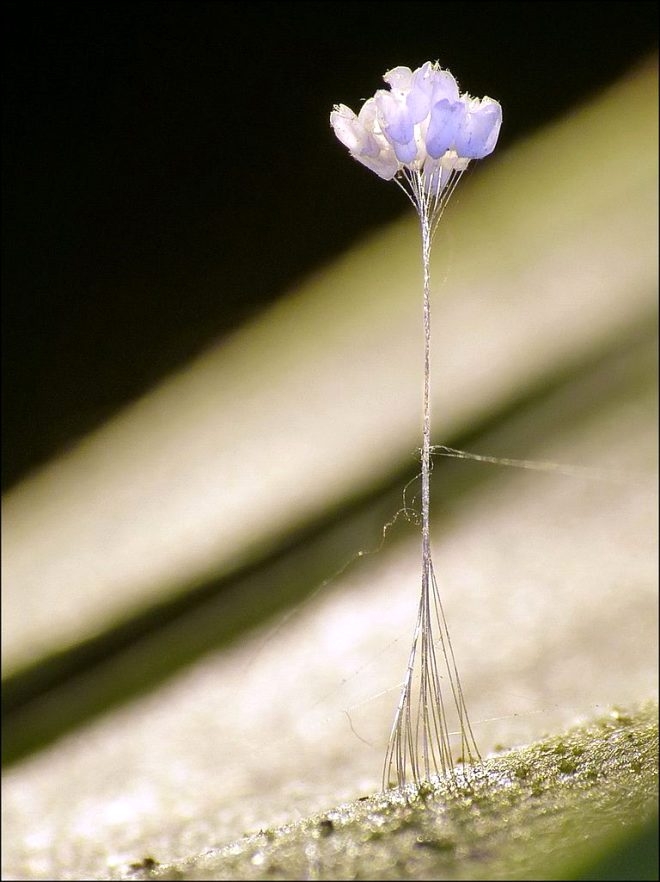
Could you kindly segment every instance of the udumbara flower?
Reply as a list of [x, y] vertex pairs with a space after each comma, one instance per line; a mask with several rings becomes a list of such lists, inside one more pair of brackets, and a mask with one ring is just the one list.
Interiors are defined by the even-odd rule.
[[[454, 758], [450, 736], [455, 724], [460, 735], [460, 755], [464, 764], [480, 758], [470, 723], [432, 561], [430, 538], [430, 473], [431, 469], [430, 388], [431, 325], [430, 320], [430, 254], [432, 240], [443, 212], [461, 176], [472, 159], [482, 159], [495, 149], [502, 120], [501, 104], [488, 97], [476, 98], [460, 93], [455, 78], [436, 63], [427, 62], [414, 71], [400, 65], [383, 75], [389, 89], [378, 90], [373, 97], [365, 101], [358, 115], [344, 104], [336, 105], [329, 118], [336, 135], [353, 157], [386, 180], [394, 180], [404, 190], [418, 212], [421, 228], [424, 287], [423, 309], [424, 327], [424, 377], [421, 462], [422, 585], [413, 642], [385, 758], [383, 774], [383, 789], [389, 787], [393, 776], [398, 784], [419, 783], [441, 773], [453, 775]], [[453, 706], [456, 723], [451, 725], [447, 716]]]
[[402, 65], [386, 72], [383, 78], [390, 88], [378, 91], [364, 103], [358, 115], [345, 105], [336, 105], [330, 116], [330, 122], [338, 139], [346, 146], [353, 157], [386, 180], [414, 177], [428, 196], [439, 197], [455, 176], [465, 171], [471, 159], [481, 159], [493, 151], [497, 142], [502, 119], [501, 105], [490, 97], [472, 98], [468, 93], [460, 94], [456, 81], [449, 71], [441, 69], [438, 63], [427, 62], [414, 71]]

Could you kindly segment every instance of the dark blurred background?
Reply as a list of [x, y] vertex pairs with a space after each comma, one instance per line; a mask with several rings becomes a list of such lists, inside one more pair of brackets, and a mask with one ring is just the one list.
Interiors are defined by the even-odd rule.
[[4, 8], [3, 267], [3, 489], [7, 488], [273, 299], [318, 264], [335, 256], [362, 232], [410, 209], [396, 187], [387, 187], [352, 160], [331, 134], [327, 117], [335, 101], [356, 107], [379, 86], [385, 69], [439, 59], [472, 94], [498, 97], [505, 109], [501, 148], [617, 79], [657, 47], [656, 2], [188, 2], [9, 2]]

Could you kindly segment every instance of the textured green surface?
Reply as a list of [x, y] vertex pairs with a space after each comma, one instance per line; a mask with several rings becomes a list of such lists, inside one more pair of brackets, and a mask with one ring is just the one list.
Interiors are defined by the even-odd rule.
[[657, 706], [650, 705], [632, 714], [616, 710], [586, 726], [486, 760], [473, 768], [457, 771], [454, 780], [396, 790], [351, 803], [275, 830], [262, 830], [239, 841], [186, 862], [168, 866], [153, 865], [154, 858], [147, 859], [147, 870], [135, 868], [133, 875], [146, 878], [191, 879], [533, 879], [614, 878], [601, 873], [618, 866], [616, 878], [634, 878], [625, 874], [632, 858], [642, 858], [634, 866], [636, 880], [653, 877], [654, 850], [642, 847], [657, 826], [653, 821], [657, 795]]

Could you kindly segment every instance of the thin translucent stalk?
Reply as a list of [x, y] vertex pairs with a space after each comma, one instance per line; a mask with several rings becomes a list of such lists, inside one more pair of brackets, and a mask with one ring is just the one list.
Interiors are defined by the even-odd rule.
[[455, 756], [465, 763], [475, 762], [479, 754], [470, 723], [452, 645], [433, 567], [430, 538], [431, 412], [431, 356], [430, 259], [432, 242], [440, 217], [460, 178], [460, 173], [454, 173], [441, 191], [429, 192], [425, 189], [422, 172], [404, 170], [404, 177], [397, 181], [414, 204], [420, 219], [423, 273], [424, 372], [421, 465], [421, 532], [422, 572], [420, 600], [411, 650], [386, 754], [383, 775], [383, 789], [391, 786], [392, 778], [399, 787], [412, 782], [417, 785], [433, 776], [451, 774], [455, 764], [451, 746], [448, 707], [452, 707], [460, 742], [460, 753]]

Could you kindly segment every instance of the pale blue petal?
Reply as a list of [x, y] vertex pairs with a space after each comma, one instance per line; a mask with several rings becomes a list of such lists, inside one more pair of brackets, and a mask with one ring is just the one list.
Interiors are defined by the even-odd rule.
[[428, 61], [413, 72], [412, 79], [412, 87], [418, 87], [423, 86], [424, 83], [429, 83], [437, 69], [435, 65], [432, 62]]
[[396, 174], [399, 168], [399, 164], [393, 152], [389, 153], [383, 151], [379, 157], [375, 158], [368, 156], [352, 154], [358, 161], [375, 173], [384, 180], [391, 180]]
[[447, 150], [452, 149], [466, 112], [465, 105], [459, 101], [453, 102], [447, 99], [442, 99], [433, 105], [426, 135], [426, 146], [429, 156], [436, 159], [443, 155]]
[[406, 104], [412, 123], [418, 123], [425, 119], [429, 112], [431, 104], [431, 90], [417, 87], [413, 87], [406, 97]]
[[407, 97], [408, 108], [415, 123], [421, 122], [428, 114], [432, 106], [440, 100], [445, 99], [454, 102], [459, 100], [459, 92], [457, 83], [449, 71], [443, 70], [438, 68], [428, 61], [413, 73], [410, 91]]
[[405, 103], [397, 99], [390, 93], [380, 89], [375, 95], [375, 100], [378, 111], [378, 119], [384, 134], [391, 143], [407, 144], [414, 138], [414, 125]]
[[392, 89], [407, 90], [410, 88], [412, 76], [412, 72], [410, 68], [403, 66], [399, 66], [386, 72], [383, 77], [384, 81], [389, 84]]
[[418, 123], [425, 119], [430, 110], [433, 87], [432, 81], [433, 67], [432, 62], [426, 62], [423, 66], [419, 68], [413, 73], [409, 92], [406, 98], [406, 102], [412, 119], [414, 123]]
[[351, 109], [343, 105], [337, 105], [330, 116], [330, 123], [337, 137], [349, 150], [354, 155], [360, 154], [376, 157], [380, 153], [380, 148], [375, 139], [365, 127]]
[[393, 142], [393, 148], [398, 160], [402, 163], [406, 164], [410, 163], [417, 158], [417, 145], [415, 140], [411, 139], [408, 143]]
[[485, 98], [481, 105], [473, 109], [468, 109], [457, 133], [455, 149], [460, 156], [472, 159], [479, 159], [485, 157], [493, 151], [497, 142], [502, 119], [502, 112], [499, 103]]
[[432, 105], [443, 99], [447, 99], [451, 102], [455, 102], [459, 100], [459, 91], [457, 83], [452, 74], [446, 70], [437, 69], [432, 72], [430, 80], [432, 87]]

